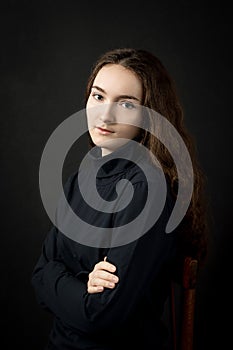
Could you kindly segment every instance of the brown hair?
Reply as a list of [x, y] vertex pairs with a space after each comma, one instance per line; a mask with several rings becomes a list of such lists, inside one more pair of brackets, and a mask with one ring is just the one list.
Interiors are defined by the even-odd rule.
[[[183, 109], [179, 100], [174, 81], [172, 79], [162, 63], [156, 56], [146, 50], [127, 48], [119, 48], [107, 52], [98, 59], [93, 68], [87, 84], [85, 99], [86, 103], [90, 94], [93, 83], [96, 76], [102, 67], [108, 64], [119, 64], [135, 73], [141, 81], [143, 90], [143, 96], [142, 105], [155, 111], [167, 119], [176, 129], [183, 140], [187, 148], [192, 161], [194, 181], [191, 202], [185, 216], [178, 228], [179, 233], [182, 242], [181, 247], [181, 255], [190, 255], [197, 258], [200, 262], [204, 261], [207, 251], [207, 232], [208, 230], [204, 189], [205, 177], [198, 162], [195, 147], [195, 143], [191, 136], [186, 129], [184, 125]], [[168, 180], [171, 186], [173, 193], [177, 194], [178, 180], [183, 181], [178, 178], [176, 166], [167, 148], [151, 133], [146, 131], [141, 139], [141, 143], [153, 152], [155, 156], [159, 161]], [[172, 137], [167, 130], [161, 130], [167, 139]], [[186, 173], [187, 178], [182, 179], [185, 183], [190, 174]]]

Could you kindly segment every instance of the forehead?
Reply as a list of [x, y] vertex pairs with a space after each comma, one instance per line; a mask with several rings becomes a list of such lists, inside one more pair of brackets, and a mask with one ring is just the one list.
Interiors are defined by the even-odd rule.
[[135, 73], [124, 67], [118, 64], [108, 64], [101, 69], [98, 73], [92, 85], [102, 88], [107, 94], [112, 95], [132, 95], [136, 97], [141, 99], [142, 95], [142, 86], [141, 82]]

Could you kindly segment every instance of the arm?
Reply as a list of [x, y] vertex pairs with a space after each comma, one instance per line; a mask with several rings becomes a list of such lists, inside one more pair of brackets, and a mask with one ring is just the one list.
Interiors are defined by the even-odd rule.
[[[90, 295], [87, 301], [87, 311], [90, 307], [92, 319], [97, 321], [97, 327], [103, 327], [109, 325], [113, 327], [127, 319], [137, 304], [141, 299], [149, 290], [161, 271], [165, 270], [174, 257], [176, 246], [176, 237], [175, 233], [165, 234], [165, 228], [171, 213], [174, 203], [168, 189], [167, 200], [163, 212], [159, 219], [149, 231], [145, 235], [131, 243], [110, 249], [107, 255], [107, 260], [117, 267], [116, 274], [120, 279], [113, 290], [105, 289], [98, 297], [100, 300], [100, 304], [106, 306], [103, 308], [93, 308], [94, 294]], [[137, 209], [133, 206], [124, 211], [118, 212], [115, 216], [113, 227], [119, 226], [129, 218], [133, 218], [135, 210], [137, 213]], [[145, 184], [142, 182], [134, 185], [135, 203], [142, 203], [146, 201], [146, 191]], [[152, 216], [158, 199], [154, 198], [154, 203], [151, 203], [151, 211], [146, 214]], [[155, 192], [160, 196], [160, 188]], [[146, 215], [143, 221], [147, 221]]]
[[[90, 294], [87, 291], [87, 281], [82, 280], [68, 271], [59, 258], [59, 252], [57, 249], [57, 235], [54, 228], [50, 233], [47, 238], [44, 245], [42, 254], [36, 267], [33, 274], [32, 282], [36, 290], [41, 305], [46, 307], [65, 323], [84, 332], [91, 333], [111, 328], [118, 324], [127, 318], [140, 298], [159, 272], [161, 267], [169, 258], [173, 248], [174, 243], [173, 236], [164, 234], [164, 229], [167, 213], [165, 209], [163, 216], [150, 231], [140, 239], [126, 245], [110, 249], [108, 256], [108, 261], [117, 267], [116, 273], [119, 278], [119, 282], [114, 289], [105, 289], [102, 293]], [[142, 184], [135, 184], [136, 199], [141, 200], [144, 189]], [[122, 220], [123, 213], [115, 216], [115, 223], [119, 226]], [[127, 215], [131, 215], [129, 211]]]

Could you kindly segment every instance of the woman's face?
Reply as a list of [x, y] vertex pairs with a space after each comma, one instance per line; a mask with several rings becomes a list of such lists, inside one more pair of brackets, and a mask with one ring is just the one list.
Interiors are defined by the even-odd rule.
[[141, 124], [141, 116], [140, 107], [142, 99], [142, 85], [139, 79], [134, 73], [120, 65], [116, 64], [107, 64], [98, 73], [95, 79], [86, 105], [87, 113], [87, 121], [90, 135], [94, 144], [102, 149], [102, 156], [103, 156], [112, 152], [124, 144], [138, 135], [140, 129], [136, 125], [125, 124], [126, 122], [138, 125]]

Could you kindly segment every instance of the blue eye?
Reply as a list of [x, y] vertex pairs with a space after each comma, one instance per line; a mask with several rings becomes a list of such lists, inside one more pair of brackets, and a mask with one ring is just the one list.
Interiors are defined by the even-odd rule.
[[130, 102], [122, 102], [121, 105], [122, 106], [127, 109], [131, 109], [135, 108], [134, 104]]

